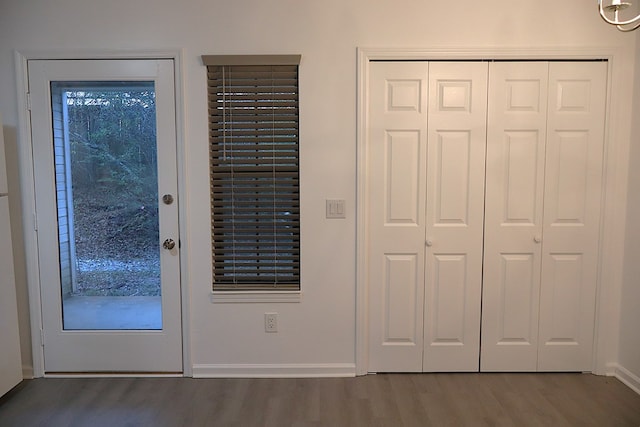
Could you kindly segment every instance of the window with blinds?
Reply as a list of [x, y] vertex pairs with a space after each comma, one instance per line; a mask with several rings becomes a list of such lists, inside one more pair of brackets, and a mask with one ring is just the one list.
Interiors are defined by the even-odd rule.
[[212, 231], [213, 291], [300, 290], [299, 136], [298, 73], [299, 56], [243, 56], [202, 56], [208, 75], [210, 178]]

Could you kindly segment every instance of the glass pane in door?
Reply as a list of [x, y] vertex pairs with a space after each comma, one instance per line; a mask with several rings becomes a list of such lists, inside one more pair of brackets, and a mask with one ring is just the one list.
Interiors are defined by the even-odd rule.
[[111, 82], [52, 82], [51, 87], [55, 160], [55, 172], [61, 283], [63, 330], [162, 330], [162, 314], [160, 274], [155, 90], [153, 82]]

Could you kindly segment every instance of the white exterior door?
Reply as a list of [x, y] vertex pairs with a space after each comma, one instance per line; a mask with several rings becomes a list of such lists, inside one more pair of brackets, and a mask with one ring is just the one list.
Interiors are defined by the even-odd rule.
[[591, 371], [600, 209], [606, 79], [606, 62], [528, 63], [495, 63], [491, 65], [489, 131], [487, 154], [487, 175], [481, 371]]
[[[30, 60], [28, 64], [30, 96], [38, 242], [42, 307], [44, 367], [46, 373], [67, 372], [182, 372], [182, 350], [175, 110], [173, 60]], [[91, 212], [95, 226], [108, 233], [111, 241], [125, 240], [123, 248], [142, 235], [156, 235], [144, 249], [144, 256], [133, 251], [131, 257], [142, 257], [135, 262], [120, 253], [105, 255], [80, 255], [78, 245], [86, 245], [88, 237], [103, 238], [91, 232], [91, 216], [84, 219], [87, 230], [78, 230], [79, 216]], [[111, 186], [110, 204], [99, 210], [89, 210], [88, 206], [107, 196], [100, 192], [104, 182]], [[76, 200], [80, 186], [86, 186], [89, 181], [98, 183]], [[113, 181], [119, 179], [121, 196], [113, 199]], [[73, 107], [78, 111], [79, 123], [72, 124], [70, 111]], [[136, 137], [123, 136], [125, 128], [134, 130]], [[124, 123], [135, 118], [134, 109], [139, 115], [134, 125]], [[128, 290], [134, 277], [139, 288]], [[81, 152], [86, 154], [81, 160], [72, 160]], [[89, 157], [96, 159], [87, 172]], [[113, 111], [108, 117], [99, 113], [106, 110]], [[97, 221], [111, 221], [105, 228]], [[115, 292], [105, 296], [103, 287]], [[101, 288], [92, 288], [99, 279]], [[139, 183], [140, 187], [132, 188], [132, 182]], [[124, 211], [134, 215], [125, 218]]]
[[369, 177], [368, 195], [370, 328], [369, 370], [373, 372], [470, 371], [478, 371], [482, 261], [482, 233], [486, 100], [486, 63], [372, 63], [370, 81], [370, 117], [368, 157]]

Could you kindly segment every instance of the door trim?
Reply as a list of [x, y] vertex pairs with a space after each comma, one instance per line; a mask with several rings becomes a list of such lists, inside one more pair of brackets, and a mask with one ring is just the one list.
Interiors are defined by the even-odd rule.
[[174, 50], [151, 50], [129, 51], [105, 50], [72, 51], [66, 50], [44, 51], [15, 51], [16, 83], [17, 92], [19, 157], [23, 220], [23, 236], [24, 240], [29, 301], [33, 373], [34, 378], [45, 376], [42, 337], [41, 287], [38, 260], [38, 243], [35, 219], [35, 187], [30, 116], [28, 110], [28, 60], [36, 60], [85, 59], [89, 60], [104, 59], [170, 59], [174, 61], [174, 80], [178, 190], [181, 200], [178, 211], [179, 219], [179, 232], [182, 240], [180, 265], [182, 342], [183, 370], [182, 376], [192, 377], [192, 368], [190, 347], [188, 269], [189, 247], [185, 239], [187, 235], [187, 202], [186, 191], [185, 166], [184, 108], [183, 49]]
[[633, 82], [631, 64], [624, 64], [624, 52], [622, 48], [583, 47], [567, 48], [538, 47], [501, 49], [497, 48], [439, 49], [367, 48], [357, 48], [357, 105], [356, 142], [357, 146], [356, 195], [356, 336], [355, 350], [356, 375], [366, 375], [368, 371], [369, 324], [368, 301], [368, 260], [367, 245], [368, 225], [366, 219], [368, 167], [367, 163], [369, 83], [370, 62], [378, 60], [422, 60], [426, 61], [485, 60], [608, 60], [608, 65], [604, 152], [604, 159], [600, 232], [594, 348], [592, 367], [592, 373], [603, 375], [607, 372], [607, 363], [616, 359], [619, 324], [618, 312], [622, 275], [622, 263], [624, 251], [624, 230], [625, 226], [629, 138], [625, 139], [628, 134], [616, 135], [616, 129], [630, 129], [631, 114], [620, 107], [622, 99], [630, 101], [630, 96], [624, 94], [632, 89], [622, 82], [628, 81]]

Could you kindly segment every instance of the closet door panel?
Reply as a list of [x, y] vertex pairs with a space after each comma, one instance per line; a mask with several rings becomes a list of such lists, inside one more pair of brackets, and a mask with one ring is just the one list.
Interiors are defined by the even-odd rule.
[[484, 63], [438, 63], [430, 63], [429, 76], [428, 142], [426, 228], [426, 260], [424, 350], [423, 370], [427, 372], [448, 371], [478, 371], [482, 274], [482, 251], [484, 196], [484, 173], [486, 133], [487, 77], [488, 64]]
[[424, 237], [425, 233], [427, 116], [428, 63], [371, 63], [369, 117], [369, 140], [367, 158], [369, 175], [367, 198], [368, 248], [369, 318], [369, 372], [418, 372], [422, 370], [424, 294]]
[[482, 326], [481, 371], [536, 371], [537, 365], [539, 289], [541, 261], [541, 241], [543, 217], [544, 172], [547, 105], [548, 63], [532, 62], [497, 62], [490, 65], [487, 151]]
[[591, 371], [592, 359], [601, 202], [607, 62], [550, 63], [549, 117], [548, 122], [543, 238], [543, 255], [540, 302], [540, 343], [538, 371]]

